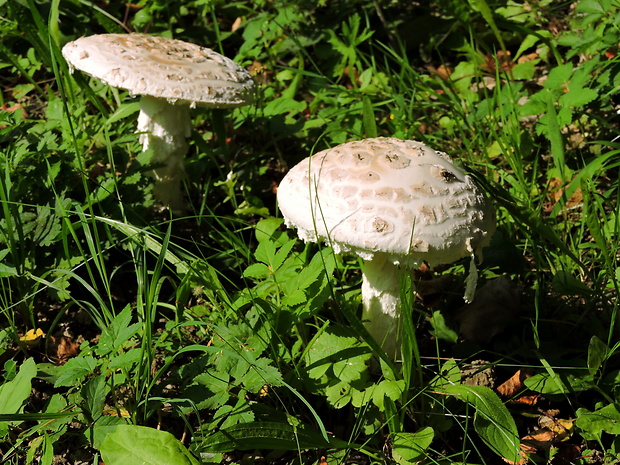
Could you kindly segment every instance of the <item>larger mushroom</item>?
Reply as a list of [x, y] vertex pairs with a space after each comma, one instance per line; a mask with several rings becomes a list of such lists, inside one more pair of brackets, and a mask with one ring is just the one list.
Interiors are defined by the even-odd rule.
[[247, 71], [231, 60], [207, 48], [178, 40], [140, 34], [101, 34], [81, 38], [68, 43], [61, 50], [72, 70], [76, 68], [112, 86], [128, 90], [132, 94], [141, 96], [138, 129], [144, 150], [153, 149], [152, 164], [163, 165], [150, 173], [155, 180], [154, 193], [159, 200], [173, 210], [181, 210], [184, 206], [181, 188], [181, 175], [183, 171], [183, 160], [188, 148], [186, 138], [190, 136], [192, 127], [189, 109], [198, 106], [216, 108], [229, 108], [250, 104], [254, 99], [256, 84]]
[[302, 161], [287, 173], [277, 191], [278, 204], [287, 225], [297, 228], [299, 237], [305, 241], [326, 242], [338, 253], [351, 252], [363, 258], [362, 274], [363, 321], [369, 332], [391, 358], [396, 358], [400, 347], [400, 331], [399, 318], [401, 306], [399, 276], [402, 268], [419, 267], [424, 261], [432, 266], [442, 263], [450, 263], [465, 257], [471, 257], [464, 299], [470, 302], [473, 298], [477, 276], [475, 261], [495, 230], [495, 217], [493, 208], [483, 193], [464, 172], [453, 165], [446, 154], [432, 149], [419, 142], [381, 137], [346, 143], [318, 153]]

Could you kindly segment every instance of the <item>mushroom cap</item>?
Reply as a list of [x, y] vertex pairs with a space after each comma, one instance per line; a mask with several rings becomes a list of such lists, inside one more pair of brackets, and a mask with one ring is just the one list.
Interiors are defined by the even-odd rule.
[[136, 95], [147, 95], [166, 99], [171, 103], [195, 105], [223, 108], [240, 106], [250, 103], [254, 100], [256, 85], [249, 73], [236, 63], [210, 49], [176, 39], [132, 33], [133, 34], [103, 34], [84, 37], [68, 43], [62, 49], [63, 55], [72, 68], [76, 68], [114, 87], [125, 89]]
[[378, 253], [386, 254], [390, 261], [412, 267], [420, 265], [423, 261], [433, 265], [450, 262], [479, 253], [488, 242], [495, 229], [495, 216], [492, 206], [483, 193], [464, 172], [454, 166], [446, 154], [432, 149], [419, 142], [380, 137], [346, 143], [318, 153], [302, 161], [289, 171], [278, 187], [277, 196], [280, 209], [287, 225], [298, 229], [298, 235], [305, 241], [325, 241], [338, 252], [353, 252], [365, 259], [371, 259]]

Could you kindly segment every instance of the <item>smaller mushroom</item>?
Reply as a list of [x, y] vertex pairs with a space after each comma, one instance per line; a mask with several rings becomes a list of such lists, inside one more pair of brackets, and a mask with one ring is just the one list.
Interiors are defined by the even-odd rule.
[[362, 319], [369, 332], [391, 358], [397, 358], [400, 348], [400, 323], [401, 303], [399, 278], [403, 268], [419, 267], [424, 261], [432, 266], [442, 263], [450, 263], [465, 257], [471, 257], [464, 299], [470, 302], [473, 298], [477, 277], [475, 260], [490, 239], [495, 227], [494, 210], [482, 192], [465, 173], [453, 165], [446, 154], [432, 149], [419, 142], [380, 137], [346, 143], [318, 153], [299, 163], [286, 174], [277, 191], [278, 204], [287, 225], [297, 228], [299, 237], [305, 241], [326, 242], [337, 253], [352, 252], [362, 257]]
[[184, 209], [181, 187], [181, 175], [184, 171], [183, 158], [188, 148], [186, 138], [190, 136], [192, 127], [189, 109], [198, 106], [213, 108], [230, 108], [249, 104], [254, 100], [256, 85], [249, 73], [233, 61], [207, 48], [178, 40], [140, 34], [101, 34], [81, 38], [66, 44], [61, 51], [72, 69], [76, 68], [112, 86], [128, 90], [132, 94], [141, 96], [138, 129], [144, 150], [153, 149], [152, 163], [162, 166], [152, 170], [151, 176], [155, 179], [154, 194], [163, 203], [175, 211]]

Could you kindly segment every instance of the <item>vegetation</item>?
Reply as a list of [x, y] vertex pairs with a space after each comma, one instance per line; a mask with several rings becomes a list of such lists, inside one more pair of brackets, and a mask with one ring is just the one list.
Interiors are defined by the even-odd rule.
[[[0, 0], [0, 209], [0, 463], [210, 464], [215, 463], [345, 464], [350, 463], [447, 464], [543, 463], [611, 464], [620, 462], [620, 328], [618, 314], [620, 221], [618, 215], [620, 43], [620, 3], [616, 0], [447, 0], [408, 2], [393, 0], [217, 0], [114, 2], [75, 0]], [[303, 243], [281, 223], [274, 192], [287, 169], [314, 152], [348, 141], [378, 135], [419, 140], [448, 154], [465, 167], [496, 203], [498, 230], [483, 256], [476, 300], [466, 308], [462, 299], [467, 263], [416, 271], [402, 286], [406, 305], [402, 363], [388, 363], [361, 324], [359, 259], [336, 255], [326, 246]], [[221, 113], [195, 109], [184, 187], [190, 213], [177, 218], [158, 207], [151, 194], [150, 152], [142, 152], [135, 128], [136, 98], [67, 68], [59, 49], [74, 38], [95, 33], [133, 31], [173, 37], [214, 48], [250, 69], [260, 87], [257, 104]]]

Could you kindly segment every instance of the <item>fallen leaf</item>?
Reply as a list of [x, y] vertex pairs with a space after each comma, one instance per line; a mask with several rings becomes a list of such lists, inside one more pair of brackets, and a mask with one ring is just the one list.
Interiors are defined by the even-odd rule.
[[553, 444], [555, 442], [556, 436], [555, 432], [547, 428], [542, 428], [530, 434], [525, 436], [521, 438], [521, 441], [529, 446], [533, 447], [538, 450], [548, 450]]
[[514, 398], [520, 393], [527, 389], [523, 381], [533, 375], [529, 370], [520, 369], [515, 372], [510, 378], [497, 387], [497, 391], [503, 398], [510, 399]]
[[233, 23], [231, 27], [231, 32], [234, 32], [239, 29], [240, 26], [241, 28], [242, 21], [242, 17], [237, 17]]
[[19, 338], [20, 343], [24, 346], [31, 348], [37, 346], [44, 334], [40, 327], [36, 329], [31, 329], [27, 331], [24, 335]]
[[37, 328], [35, 331], [35, 329], [31, 329], [27, 331], [24, 335], [20, 337], [20, 341], [25, 342], [35, 341], [36, 340], [43, 336], [44, 334], [41, 328]]
[[499, 65], [503, 71], [508, 72], [513, 68], [515, 64], [512, 60], [510, 51], [504, 51], [500, 50], [494, 55], [487, 55], [485, 58], [485, 63], [482, 67], [491, 73], [495, 74], [496, 70]]
[[79, 344], [69, 337], [61, 335], [62, 336], [50, 336], [50, 341], [48, 345], [48, 351], [50, 358], [59, 363], [64, 363], [69, 359], [78, 355], [79, 351]]
[[440, 67], [435, 67], [431, 65], [427, 65], [426, 68], [428, 71], [444, 80], [448, 80], [448, 79], [452, 73], [452, 69], [443, 65], [438, 66]]
[[551, 178], [548, 183], [548, 187], [549, 195], [548, 193], [549, 203], [545, 209], [546, 210], [551, 211], [560, 200], [564, 201], [563, 209], [572, 209], [582, 204], [583, 200], [581, 186], [578, 186], [568, 199], [566, 196], [566, 190], [569, 184], [563, 185], [562, 180], [558, 178]]

